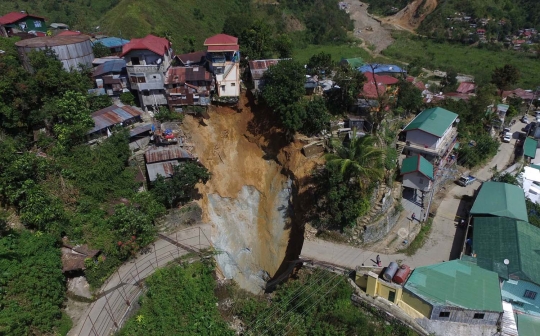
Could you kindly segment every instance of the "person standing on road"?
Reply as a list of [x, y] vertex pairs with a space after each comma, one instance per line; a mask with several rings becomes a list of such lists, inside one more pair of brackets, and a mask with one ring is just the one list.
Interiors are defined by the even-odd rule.
[[377, 255], [376, 258], [376, 262], [378, 267], [382, 266], [381, 265], [381, 260], [379, 255]]
[[413, 221], [416, 220], [416, 216], [414, 212], [411, 217]]

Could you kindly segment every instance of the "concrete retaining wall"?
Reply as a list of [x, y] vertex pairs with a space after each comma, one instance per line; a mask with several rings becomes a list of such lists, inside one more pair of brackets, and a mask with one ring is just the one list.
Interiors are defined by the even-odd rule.
[[388, 234], [397, 223], [399, 219], [400, 215], [400, 211], [396, 211], [395, 207], [395, 203], [392, 197], [388, 197], [393, 200], [390, 204], [393, 206], [385, 208], [385, 215], [382, 216], [374, 222], [370, 224], [365, 226], [362, 234], [363, 242], [366, 243], [373, 242], [381, 239]]

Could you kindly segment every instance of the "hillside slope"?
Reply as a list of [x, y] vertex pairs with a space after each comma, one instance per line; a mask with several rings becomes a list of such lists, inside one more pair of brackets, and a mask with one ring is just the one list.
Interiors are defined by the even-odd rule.
[[205, 38], [213, 34], [220, 33], [227, 15], [235, 12], [239, 12], [243, 9], [249, 8], [249, 0], [181, 0], [121, 0], [119, 4], [105, 14], [101, 21], [101, 31], [111, 35], [120, 35], [127, 38], [140, 37], [152, 33], [170, 38], [173, 43], [173, 47], [186, 44], [188, 39], [193, 38], [195, 46], [200, 47]]

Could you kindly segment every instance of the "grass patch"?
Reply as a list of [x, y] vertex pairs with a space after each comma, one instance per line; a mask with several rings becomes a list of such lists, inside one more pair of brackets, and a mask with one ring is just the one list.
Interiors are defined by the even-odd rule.
[[492, 72], [495, 67], [500, 67], [506, 64], [512, 64], [521, 70], [521, 78], [517, 85], [526, 88], [536, 87], [538, 77], [540, 77], [540, 63], [534, 55], [507, 50], [495, 51], [459, 44], [446, 43], [436, 43], [428, 38], [415, 37], [407, 33], [400, 32], [392, 34], [396, 41], [382, 52], [385, 56], [406, 62], [412, 62], [426, 68], [444, 70], [448, 68], [454, 68], [459, 72], [475, 76], [475, 82], [484, 84], [490, 81]]
[[351, 58], [360, 57], [365, 60], [370, 59], [370, 54], [366, 50], [362, 48], [357, 46], [344, 44], [345, 45], [316, 45], [310, 44], [303, 48], [298, 48], [293, 50], [293, 59], [304, 64], [307, 63], [310, 57], [321, 52], [323, 52], [331, 55], [334, 61], [339, 61], [344, 58]]
[[340, 233], [336, 231], [331, 231], [325, 230], [317, 233], [316, 237], [325, 240], [338, 243], [347, 243], [347, 238], [343, 235]]
[[413, 256], [424, 244], [429, 236], [432, 227], [433, 219], [429, 217], [423, 226], [422, 224], [420, 231], [413, 241], [405, 248], [398, 251], [398, 253], [403, 253], [408, 256]]

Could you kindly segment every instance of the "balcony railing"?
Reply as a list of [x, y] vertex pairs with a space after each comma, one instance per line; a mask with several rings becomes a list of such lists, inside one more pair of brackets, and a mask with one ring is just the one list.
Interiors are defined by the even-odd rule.
[[407, 142], [402, 141], [398, 141], [398, 144], [402, 144], [405, 149], [409, 149], [418, 152], [420, 152], [435, 156], [442, 157], [448, 151], [449, 147], [455, 143], [457, 136], [457, 128], [452, 128], [449, 134], [447, 134], [443, 140], [443, 142], [439, 144], [436, 148], [433, 148], [418, 144], [407, 141]]

